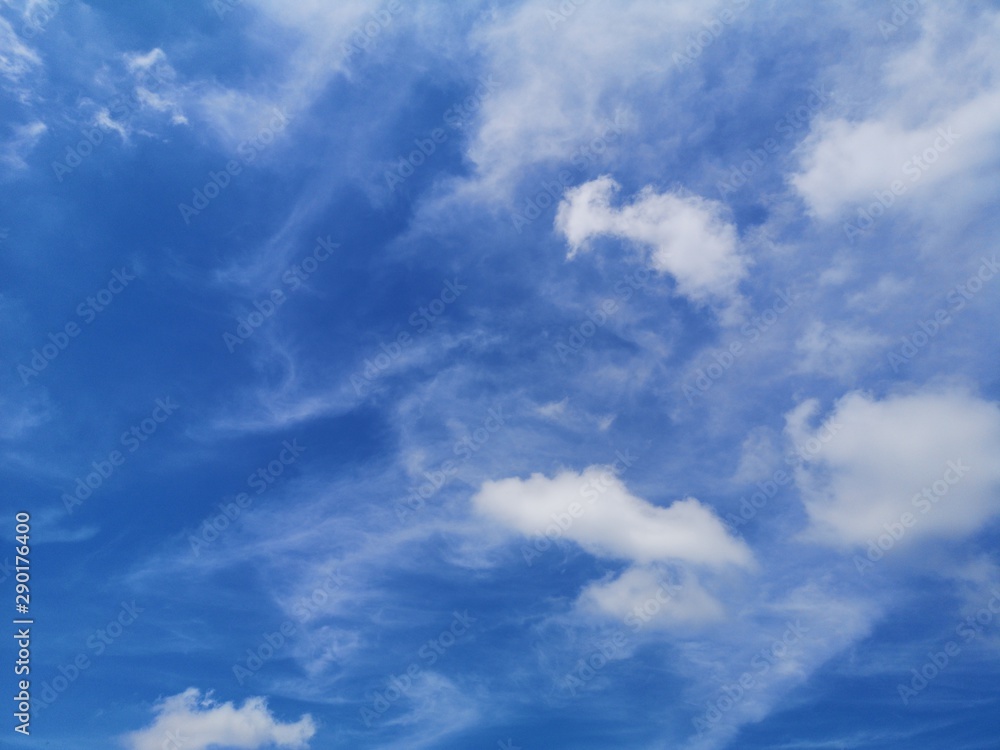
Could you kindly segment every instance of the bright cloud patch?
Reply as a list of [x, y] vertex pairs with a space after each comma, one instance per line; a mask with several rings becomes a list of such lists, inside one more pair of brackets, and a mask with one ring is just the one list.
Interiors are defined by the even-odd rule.
[[556, 217], [556, 227], [565, 237], [570, 247], [569, 258], [587, 248], [589, 239], [603, 235], [625, 239], [651, 248], [650, 262], [653, 267], [674, 277], [680, 293], [700, 303], [713, 299], [730, 300], [736, 296], [738, 282], [746, 275], [746, 260], [739, 252], [736, 228], [725, 218], [723, 204], [695, 196], [684, 196], [673, 193], [656, 193], [652, 187], [645, 187], [631, 202], [619, 208], [611, 206], [611, 198], [620, 187], [611, 177], [603, 176], [567, 192]]
[[25, 159], [48, 129], [43, 123], [37, 121], [28, 124], [15, 127], [13, 137], [5, 143], [0, 144], [0, 163], [12, 169], [24, 169], [27, 165]]
[[695, 623], [719, 618], [724, 613], [721, 604], [707, 592], [692, 575], [685, 575], [680, 583], [672, 582], [650, 567], [632, 567], [613, 580], [592, 583], [585, 588], [578, 599], [578, 606], [584, 611], [596, 612], [623, 620], [634, 627], [645, 626], [664, 627], [682, 623]]
[[[1000, 130], [1000, 92], [995, 83], [1000, 61], [994, 42], [999, 24], [995, 13], [977, 17], [971, 7], [967, 16], [929, 4], [920, 15], [925, 31], [917, 42], [885, 63], [884, 97], [871, 97], [878, 108], [859, 117], [823, 118], [814, 123], [812, 134], [802, 145], [800, 168], [789, 180], [815, 217], [825, 220], [835, 219], [843, 210], [877, 202], [876, 214], [914, 192], [960, 172], [997, 159], [996, 135]], [[964, 33], [974, 29], [970, 39], [957, 46], [953, 35], [960, 26]]]
[[[1000, 168], [1000, 2], [767, 3], [748, 0], [525, 0], [467, 3], [391, 0], [208, 0], [171, 14], [169, 3], [2, 0], [0, 14], [0, 179], [0, 332], [10, 370], [0, 386], [0, 461], [7, 485], [6, 534], [35, 539], [42, 562], [73, 572], [45, 579], [74, 618], [51, 618], [34, 654], [37, 675], [56, 675], [86, 649], [95, 666], [34, 728], [54, 748], [145, 750], [394, 750], [581, 747], [771, 750], [775, 748], [1000, 747], [995, 704], [1000, 626], [1000, 380], [996, 377]], [[211, 669], [227, 673], [218, 695], [198, 689]], [[143, 610], [133, 628], [109, 591]], [[44, 712], [52, 695], [40, 681], [31, 697]], [[10, 547], [0, 555], [0, 579], [14, 574]], [[103, 656], [86, 635], [109, 635]], [[178, 407], [161, 423], [159, 400]]]
[[22, 41], [8, 21], [0, 17], [0, 75], [12, 82], [17, 82], [34, 67], [40, 65], [41, 61], [36, 52]]
[[841, 399], [825, 425], [812, 431], [803, 424], [804, 413], [790, 414], [788, 433], [810, 459], [796, 474], [811, 521], [810, 534], [826, 542], [841, 544], [863, 544], [891, 527], [904, 535], [902, 541], [929, 536], [957, 536], [974, 532], [1000, 509], [1000, 406], [960, 392], [923, 392], [877, 400], [855, 391]]
[[620, 480], [600, 467], [591, 466], [581, 474], [567, 470], [550, 479], [538, 473], [525, 480], [514, 478], [485, 482], [472, 500], [476, 510], [525, 535], [542, 535], [555, 526], [556, 533], [575, 542], [592, 554], [627, 559], [642, 563], [660, 560], [676, 560], [709, 565], [750, 565], [752, 560], [750, 549], [730, 535], [712, 511], [693, 498], [677, 501], [666, 508], [656, 506], [631, 494]]
[[156, 718], [152, 725], [143, 730], [131, 733], [124, 739], [129, 750], [161, 750], [167, 737], [171, 737], [186, 750], [206, 750], [210, 748], [237, 748], [249, 750], [274, 747], [291, 749], [306, 748], [316, 729], [310, 715], [305, 715], [294, 723], [281, 723], [272, 716], [263, 698], [249, 698], [239, 709], [231, 702], [218, 704], [208, 696], [202, 698], [197, 688], [190, 688], [182, 693], [162, 700], [155, 708]]
[[960, 163], [952, 152], [963, 144], [963, 134], [968, 135], [968, 128], [957, 129], [951, 122], [916, 130], [906, 130], [893, 123], [870, 121], [853, 124], [840, 119], [818, 124], [814, 136], [804, 149], [801, 172], [792, 176], [791, 182], [818, 218], [828, 220], [836, 217], [843, 208], [856, 202], [881, 198], [884, 207], [888, 207], [908, 192], [919, 186], [927, 186], [953, 173]]
[[483, 105], [481, 123], [467, 152], [485, 183], [503, 185], [529, 167], [548, 161], [568, 161], [576, 149], [595, 140], [612, 141], [610, 126], [622, 114], [627, 121], [636, 108], [634, 99], [624, 93], [653, 87], [659, 97], [670, 97], [661, 88], [676, 68], [675, 57], [684, 53], [692, 35], [700, 32], [721, 6], [737, 11], [748, 6], [741, 0], [735, 2], [679, 0], [667, 3], [644, 0], [625, 0], [615, 5], [581, 1], [557, 3], [534, 0], [516, 5], [500, 6], [492, 23], [483, 25], [476, 37], [491, 72], [503, 83], [500, 91]]

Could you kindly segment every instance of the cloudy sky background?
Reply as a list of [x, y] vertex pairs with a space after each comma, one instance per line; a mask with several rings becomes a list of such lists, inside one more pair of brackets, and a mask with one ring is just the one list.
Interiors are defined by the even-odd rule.
[[998, 375], [1000, 132], [1000, 4], [988, 2], [504, 2], [101, 2], [6, 0], [0, 10], [0, 281], [4, 362], [0, 450], [12, 557], [14, 511], [32, 512], [35, 716], [28, 740], [4, 728], [3, 747], [242, 748], [995, 748], [1000, 638], [1000, 381]]

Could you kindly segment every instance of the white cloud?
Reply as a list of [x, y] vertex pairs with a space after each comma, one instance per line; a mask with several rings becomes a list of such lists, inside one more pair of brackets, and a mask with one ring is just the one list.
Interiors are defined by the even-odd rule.
[[[817, 119], [800, 149], [800, 170], [789, 179], [814, 216], [822, 220], [835, 219], [848, 207], [864, 208], [876, 200], [875, 191], [893, 203], [908, 201], [912, 193], [917, 193], [958, 173], [972, 174], [1000, 156], [996, 138], [1000, 130], [1000, 88], [996, 83], [1000, 60], [995, 41], [1000, 28], [1000, 14], [993, 10], [963, 11], [926, 6], [921, 14], [921, 36], [908, 48], [887, 60], [873, 93], [866, 80], [860, 93], [849, 90], [858, 85], [855, 80], [847, 81], [841, 99], [859, 98], [872, 104], [850, 114]], [[903, 187], [897, 197], [888, 194], [894, 181]]]
[[[763, 720], [773, 711], [787, 706], [801, 687], [821, 666], [869, 633], [879, 610], [868, 601], [845, 596], [843, 590], [826, 582], [806, 583], [766, 603], [758, 601], [738, 617], [714, 630], [712, 639], [678, 641], [679, 666], [692, 680], [684, 698], [690, 705], [708, 708], [694, 717], [699, 731], [683, 746], [687, 750], [720, 750], [732, 746], [740, 727]], [[741, 679], [744, 686], [736, 691]]]
[[145, 54], [137, 53], [129, 53], [125, 55], [126, 68], [133, 74], [147, 73], [155, 68], [165, 67], [172, 71], [167, 62], [166, 54], [159, 48], [154, 48]]
[[476, 725], [482, 718], [478, 702], [482, 696], [477, 695], [438, 672], [425, 670], [415, 677], [406, 695], [408, 710], [385, 720], [387, 726], [405, 728], [406, 736], [397, 742], [383, 747], [414, 749], [437, 746], [447, 737]]
[[697, 623], [720, 618], [724, 611], [722, 605], [703, 588], [693, 575], [685, 573], [680, 583], [672, 583], [652, 567], [631, 567], [615, 579], [591, 583], [581, 593], [576, 605], [585, 612], [595, 612], [645, 627], [664, 628], [683, 623]]
[[500, 91], [484, 103], [480, 126], [467, 152], [484, 183], [501, 191], [522, 174], [525, 166], [550, 161], [568, 161], [576, 148], [603, 134], [619, 114], [628, 113], [636, 91], [656, 80], [660, 86], [674, 68], [673, 54], [684, 50], [689, 32], [711, 18], [719, 2], [631, 0], [610, 4], [589, 2], [555, 4], [542, 0], [524, 2], [479, 31], [472, 39], [479, 42], [490, 72], [502, 83]]
[[205, 750], [209, 748], [226, 747], [254, 750], [266, 747], [288, 748], [292, 750], [306, 747], [317, 729], [308, 713], [294, 723], [280, 723], [268, 710], [265, 699], [258, 697], [249, 698], [239, 709], [231, 702], [218, 704], [208, 696], [202, 698], [198, 688], [189, 688], [182, 693], [164, 699], [155, 706], [156, 719], [148, 728], [127, 734], [124, 741], [130, 750], [161, 750], [166, 737], [180, 738], [178, 743], [187, 750]]
[[717, 566], [731, 564], [746, 566], [753, 564], [751, 552], [743, 543], [730, 535], [713, 511], [692, 498], [677, 501], [666, 508], [659, 507], [631, 494], [619, 478], [607, 467], [591, 466], [582, 472], [564, 471], [551, 478], [536, 473], [526, 480], [514, 478], [485, 482], [472, 500], [475, 510], [524, 535], [541, 535], [555, 525], [558, 534], [577, 543], [592, 554], [644, 563], [670, 560]]
[[0, 145], [0, 163], [13, 170], [26, 168], [26, 157], [34, 148], [40, 139], [47, 131], [47, 128], [41, 120], [13, 127], [13, 137]]
[[[387, 2], [383, 0], [347, 0], [335, 3], [312, 0], [290, 3], [279, 0], [251, 0], [247, 3], [259, 13], [257, 33], [261, 39], [274, 38], [274, 25], [290, 30], [297, 37], [289, 49], [286, 34], [276, 35], [282, 44], [278, 59], [282, 60], [271, 79], [263, 81], [259, 88], [242, 91], [220, 90], [209, 91], [202, 102], [206, 113], [221, 131], [230, 133], [235, 143], [259, 129], [261, 116], [275, 105], [295, 117], [311, 105], [333, 76], [348, 73], [354, 58], [370, 56], [416, 12], [410, 3]], [[227, 22], [234, 17], [226, 15]]]
[[169, 113], [172, 125], [187, 124], [188, 120], [183, 112], [185, 100], [198, 102], [199, 97], [206, 97], [216, 92], [217, 86], [211, 85], [208, 94], [195, 93], [204, 86], [179, 83], [177, 73], [169, 62], [166, 54], [161, 48], [154, 48], [145, 54], [133, 53], [124, 55], [126, 68], [133, 77], [136, 100], [143, 106], [159, 113]]
[[877, 400], [856, 391], [841, 398], [825, 425], [812, 431], [807, 423], [816, 404], [809, 402], [787, 415], [787, 432], [810, 459], [795, 473], [810, 519], [809, 536], [824, 542], [836, 544], [863, 544], [886, 531], [885, 525], [899, 525], [902, 514], [909, 513], [915, 519], [899, 543], [930, 536], [960, 536], [974, 532], [1000, 510], [1000, 405], [957, 391], [925, 391]]
[[22, 41], [8, 21], [0, 16], [0, 75], [14, 83], [19, 82], [32, 68], [41, 64], [41, 60], [36, 52]]
[[105, 107], [100, 107], [94, 116], [93, 121], [94, 125], [109, 131], [117, 132], [123, 143], [127, 141], [131, 133], [131, 128], [127, 122], [120, 122], [111, 117], [110, 111]]
[[[144, 53], [135, 52], [123, 55], [125, 67], [131, 79], [129, 83], [134, 90], [135, 110], [158, 117], [166, 116], [171, 124], [177, 126], [195, 123], [207, 126], [210, 134], [229, 152], [251, 139], [262, 138], [253, 146], [260, 150], [285, 131], [291, 118], [283, 108], [284, 94], [271, 88], [266, 93], [225, 87], [213, 79], [182, 76], [171, 64], [168, 54], [159, 47]], [[122, 123], [109, 126], [121, 132]]]
[[[792, 176], [791, 183], [805, 200], [813, 214], [823, 220], [835, 219], [844, 208], [863, 201], [866, 205], [876, 199], [875, 191], [884, 196], [883, 203], [891, 205], [916, 188], [930, 186], [969, 163], [967, 137], [975, 123], [969, 122], [968, 112], [959, 112], [947, 120], [916, 129], [908, 129], [899, 122], [875, 120], [854, 123], [841, 119], [818, 121], [802, 150], [802, 171]], [[892, 193], [894, 183], [898, 184], [896, 195]]]
[[799, 339], [795, 343], [795, 347], [801, 356], [796, 368], [796, 372], [818, 374], [843, 378], [855, 375], [858, 369], [868, 361], [874, 352], [890, 343], [888, 338], [866, 329], [860, 329], [839, 325], [828, 325], [819, 320], [811, 322]]
[[567, 409], [567, 405], [569, 401], [568, 396], [557, 402], [551, 402], [537, 407], [536, 410], [540, 415], [549, 419], [558, 420], [565, 416]]
[[887, 274], [881, 276], [873, 286], [850, 295], [847, 300], [847, 305], [850, 309], [864, 311], [868, 313], [878, 313], [897, 304], [901, 296], [912, 288], [913, 284], [912, 279], [901, 279], [892, 274]]
[[674, 193], [658, 193], [651, 187], [644, 188], [632, 201], [619, 208], [611, 207], [612, 196], [620, 187], [611, 177], [603, 176], [568, 191], [558, 209], [555, 226], [565, 237], [570, 247], [569, 258], [587, 248], [589, 239], [602, 235], [608, 235], [628, 240], [651, 248], [649, 263], [659, 271], [671, 274], [676, 279], [678, 292], [699, 303], [715, 300], [731, 301], [738, 295], [737, 284], [746, 274], [747, 259], [739, 251], [736, 228], [725, 216], [724, 206], [720, 203], [695, 196], [684, 196]]

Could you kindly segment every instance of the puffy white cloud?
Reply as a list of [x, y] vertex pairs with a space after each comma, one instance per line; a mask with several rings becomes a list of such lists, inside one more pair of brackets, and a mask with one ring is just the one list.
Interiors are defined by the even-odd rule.
[[620, 187], [610, 176], [603, 176], [568, 191], [558, 209], [555, 226], [565, 237], [570, 247], [569, 258], [587, 248], [589, 239], [603, 235], [618, 237], [651, 248], [649, 261], [653, 267], [674, 277], [680, 293], [700, 303], [712, 300], [732, 300], [737, 294], [738, 281], [746, 275], [746, 260], [739, 250], [736, 228], [725, 216], [725, 209], [721, 203], [695, 196], [685, 196], [674, 193], [658, 193], [651, 187], [646, 187], [629, 203], [617, 209], [611, 205], [611, 198]]
[[795, 473], [810, 519], [809, 537], [835, 544], [863, 544], [886, 531], [886, 524], [898, 529], [904, 512], [912, 517], [899, 544], [930, 536], [959, 536], [973, 532], [1000, 510], [1000, 405], [959, 391], [926, 391], [877, 399], [855, 391], [842, 398], [824, 424], [813, 431], [807, 423], [816, 403], [808, 402], [787, 416], [787, 431], [808, 459]]
[[916, 129], [908, 129], [898, 122], [877, 120], [852, 123], [842, 119], [817, 122], [802, 151], [802, 170], [791, 177], [791, 183], [805, 200], [813, 214], [823, 220], [835, 219], [844, 207], [864, 201], [866, 205], [877, 198], [876, 193], [883, 196], [883, 204], [890, 205], [917, 187], [926, 187], [950, 175], [968, 163], [967, 137], [974, 123], [968, 121], [967, 113], [961, 112], [945, 121]]
[[703, 588], [693, 575], [686, 573], [678, 583], [671, 582], [653, 567], [636, 567], [628, 569], [615, 579], [591, 583], [582, 591], [577, 603], [579, 608], [586, 612], [594, 612], [618, 618], [635, 628], [649, 627], [664, 628], [683, 623], [695, 623], [718, 619], [723, 613], [723, 606]]
[[471, 501], [475, 510], [524, 535], [558, 534], [575, 542], [592, 554], [644, 563], [671, 560], [718, 566], [729, 564], [752, 565], [752, 554], [745, 544], [730, 535], [713, 511], [692, 498], [677, 501], [666, 508], [656, 506], [631, 494], [619, 478], [607, 467], [592, 466], [580, 473], [564, 471], [551, 478], [537, 473], [524, 480], [516, 478], [485, 482]]
[[239, 709], [231, 702], [220, 704], [212, 700], [210, 696], [202, 697], [198, 688], [189, 688], [182, 693], [164, 699], [155, 706], [156, 720], [145, 729], [127, 734], [124, 741], [130, 750], [161, 750], [167, 737], [171, 737], [186, 750], [205, 750], [218, 747], [237, 748], [248, 750], [273, 746], [293, 750], [307, 747], [316, 730], [312, 718], [307, 714], [294, 723], [281, 723], [272, 716], [263, 697], [250, 697]]
[[[955, 175], [978, 172], [984, 163], [1000, 158], [995, 136], [1000, 132], [1000, 88], [996, 83], [1000, 60], [995, 41], [1000, 28], [1000, 14], [993, 10], [959, 10], [926, 6], [920, 15], [921, 35], [913, 44], [886, 61], [874, 93], [866, 80], [863, 91], [855, 92], [856, 80], [847, 81], [840, 89], [841, 98], [872, 102], [871, 106], [846, 115], [818, 118], [800, 149], [800, 169], [789, 180], [814, 215], [821, 220], [834, 219], [850, 206], [866, 207], [876, 199], [876, 191], [884, 197], [883, 203], [906, 202], [914, 194]], [[895, 196], [891, 192], [894, 181], [899, 187]]]

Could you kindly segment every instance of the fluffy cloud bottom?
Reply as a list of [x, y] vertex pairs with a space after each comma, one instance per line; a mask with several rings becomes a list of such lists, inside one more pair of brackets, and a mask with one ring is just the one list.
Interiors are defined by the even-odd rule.
[[561, 536], [575, 542], [592, 554], [644, 563], [655, 561], [678, 561], [706, 565], [752, 565], [752, 554], [745, 544], [731, 536], [713, 511], [692, 497], [680, 500], [663, 509], [631, 494], [620, 479], [609, 469], [593, 465], [581, 473], [565, 471], [552, 478], [537, 473], [525, 480], [514, 478], [485, 482], [472, 501], [475, 510], [500, 522], [509, 528], [526, 535], [543, 535], [553, 524]]
[[197, 688], [189, 688], [182, 693], [164, 699], [154, 707], [156, 718], [148, 728], [125, 735], [125, 746], [131, 750], [161, 750], [166, 740], [172, 737], [176, 743], [187, 750], [204, 750], [217, 747], [236, 748], [251, 750], [272, 746], [294, 750], [306, 749], [316, 730], [312, 719], [307, 713], [294, 723], [282, 723], [275, 719], [268, 709], [264, 698], [250, 697], [239, 709], [231, 702], [220, 704], [207, 695], [203, 698]]
[[808, 401], [787, 416], [789, 435], [798, 446], [815, 449], [796, 477], [811, 520], [809, 533], [818, 540], [835, 545], [865, 544], [878, 535], [895, 532], [901, 543], [928, 537], [960, 537], [974, 533], [1000, 512], [1000, 405], [963, 392], [926, 390], [889, 396], [880, 401], [857, 391], [842, 397], [824, 426], [814, 431], [804, 424], [817, 405]]
[[603, 176], [568, 191], [557, 212], [556, 227], [565, 237], [570, 247], [570, 257], [586, 247], [590, 239], [602, 235], [617, 237], [651, 248], [649, 262], [657, 270], [674, 276], [679, 293], [698, 303], [713, 301], [731, 303], [738, 297], [737, 285], [746, 274], [746, 258], [740, 253], [736, 227], [725, 218], [726, 210], [722, 204], [696, 196], [673, 193], [658, 193], [651, 187], [644, 188], [631, 202], [619, 208], [611, 207], [611, 198], [620, 187], [610, 176]]

